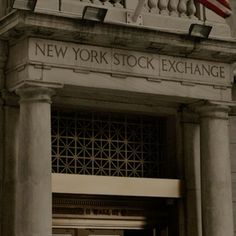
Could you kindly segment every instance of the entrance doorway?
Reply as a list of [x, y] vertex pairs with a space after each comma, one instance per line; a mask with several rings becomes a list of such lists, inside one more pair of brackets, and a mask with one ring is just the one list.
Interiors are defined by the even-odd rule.
[[53, 194], [53, 232], [54, 236], [179, 236], [178, 221], [177, 201], [168, 202], [163, 198], [150, 198], [107, 196], [76, 195], [66, 194]]

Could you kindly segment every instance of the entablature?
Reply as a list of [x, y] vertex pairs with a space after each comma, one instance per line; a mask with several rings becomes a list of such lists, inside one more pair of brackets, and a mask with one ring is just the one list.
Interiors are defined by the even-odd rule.
[[183, 99], [203, 99], [231, 101], [232, 71], [230, 64], [226, 63], [214, 62], [206, 60], [199, 60], [182, 57], [169, 56], [161, 54], [105, 47], [61, 41], [29, 37], [18, 41], [18, 43], [11, 46], [9, 52], [9, 58], [6, 71], [6, 85], [8, 90], [13, 91], [25, 84], [43, 84], [43, 86], [58, 85], [88, 89], [93, 88], [97, 90], [113, 91], [113, 93], [121, 93], [144, 94], [163, 96], [170, 96], [174, 100], [178, 97]]
[[[171, 30], [168, 32], [161, 29], [139, 28], [125, 24], [86, 22], [80, 19], [62, 17], [55, 15], [49, 15], [38, 13], [34, 13], [23, 11], [14, 11], [0, 21], [0, 38], [9, 41], [12, 45], [21, 39], [30, 36], [57, 40], [59, 38], [64, 41], [117, 48], [165, 54], [165, 55], [184, 56], [184, 57], [201, 59], [231, 63], [236, 60], [235, 40], [231, 38], [218, 40], [211, 38], [207, 40], [197, 41], [192, 38], [187, 37], [188, 33], [188, 29], [191, 23], [191, 19], [188, 19], [189, 22], [185, 32]], [[176, 24], [174, 28], [178, 28]]]

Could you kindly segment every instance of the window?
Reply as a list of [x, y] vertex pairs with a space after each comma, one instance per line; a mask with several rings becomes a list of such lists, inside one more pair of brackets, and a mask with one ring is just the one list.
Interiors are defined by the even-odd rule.
[[52, 173], [58, 173], [111, 176], [132, 177], [163, 177], [167, 163], [166, 152], [167, 147], [166, 128], [166, 119], [162, 117], [155, 117], [112, 113], [84, 112], [76, 112], [54, 111], [52, 114]]

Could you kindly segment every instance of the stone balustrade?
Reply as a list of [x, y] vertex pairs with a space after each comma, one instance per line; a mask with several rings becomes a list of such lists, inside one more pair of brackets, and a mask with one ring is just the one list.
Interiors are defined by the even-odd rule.
[[125, 1], [123, 0], [81, 0], [81, 2], [100, 5], [104, 5], [109, 7], [110, 6], [112, 7], [125, 8]]
[[[195, 18], [196, 12], [196, 4], [194, 0], [146, 0], [145, 6], [144, 8], [144, 12], [149, 12], [152, 14], [164, 15], [165, 16], [184, 17]], [[128, 8], [126, 6], [130, 4], [129, 1], [132, 1], [135, 7], [137, 3], [132, 0], [77, 0], [84, 3], [99, 5], [103, 5], [107, 7], [126, 8]], [[11, 0], [7, 0], [9, 1], [6, 1], [6, 6], [5, 6], [7, 13], [11, 11]]]
[[196, 11], [196, 7], [194, 1], [195, 0], [148, 0], [146, 5], [147, 11], [149, 11], [151, 13], [170, 16], [187, 17], [191, 18], [195, 18]]
[[[228, 23], [231, 21], [226, 21], [209, 10], [200, 5], [197, 0], [145, 0], [142, 15], [142, 23], [135, 22], [138, 25], [149, 28], [171, 32], [176, 32], [186, 34], [188, 33], [189, 26], [194, 23], [208, 22], [210, 25], [214, 25], [211, 36], [224, 39], [232, 37], [232, 32], [233, 27]], [[35, 13], [41, 13], [49, 15], [56, 15], [71, 18], [80, 19], [83, 14], [83, 10], [86, 5], [109, 8], [109, 13], [106, 17], [105, 22], [117, 24], [133, 24], [134, 22], [129, 22], [128, 17], [134, 12], [139, 0], [37, 0], [35, 11]], [[12, 4], [13, 0], [0, 0], [0, 15], [4, 16], [12, 11]], [[27, 1], [17, 0], [21, 3]]]
[[[157, 14], [167, 16], [184, 17], [195, 18], [196, 10], [196, 4], [194, 0], [146, 0], [146, 1], [144, 9], [145, 12], [149, 12], [153, 14]], [[81, 2], [100, 5], [109, 6], [113, 7], [126, 8], [127, 2], [133, 0], [125, 0], [127, 1], [121, 0], [81, 0]]]

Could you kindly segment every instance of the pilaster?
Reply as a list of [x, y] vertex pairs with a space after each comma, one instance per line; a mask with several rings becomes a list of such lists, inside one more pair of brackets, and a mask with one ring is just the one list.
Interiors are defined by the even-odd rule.
[[29, 87], [17, 89], [17, 93], [20, 97], [20, 109], [19, 132], [18, 176], [17, 179], [17, 198], [16, 229], [19, 236], [51, 236], [52, 207], [51, 176], [51, 129], [50, 125], [51, 121], [50, 114], [51, 116], [51, 97], [54, 93], [53, 90], [45, 87]]
[[195, 113], [189, 110], [184, 109], [182, 113], [183, 145], [184, 162], [184, 166], [185, 198], [185, 216], [186, 236], [202, 236], [201, 208], [201, 194], [200, 189], [201, 191], [200, 176], [200, 131], [199, 116]]

